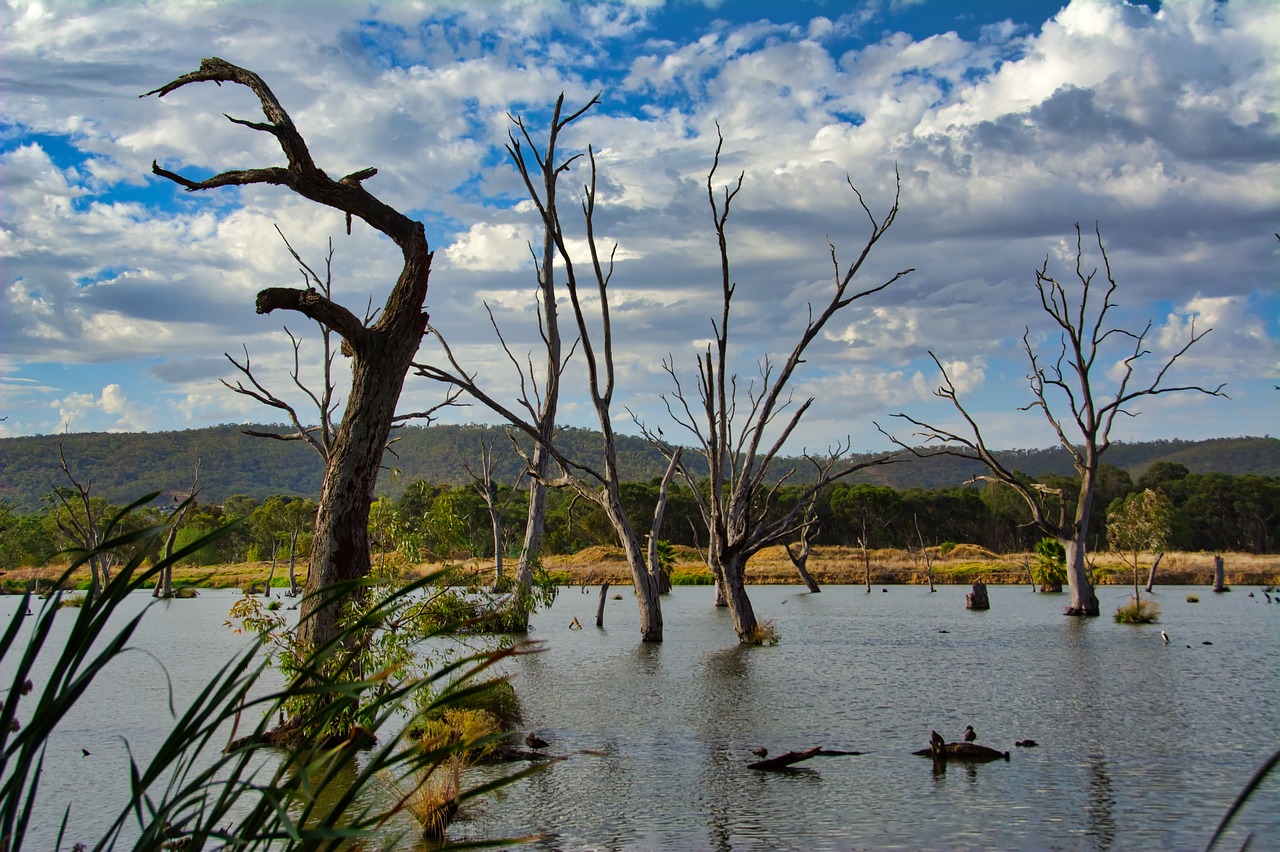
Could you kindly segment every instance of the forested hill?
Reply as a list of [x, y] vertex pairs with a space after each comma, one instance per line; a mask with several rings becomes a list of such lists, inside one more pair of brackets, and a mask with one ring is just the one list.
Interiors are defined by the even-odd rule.
[[[150, 492], [186, 490], [198, 462], [202, 499], [216, 503], [235, 493], [260, 498], [278, 494], [318, 496], [323, 468], [319, 457], [307, 444], [250, 437], [243, 430], [271, 431], [284, 428], [259, 425], [225, 425], [203, 429], [155, 433], [94, 433], [0, 439], [0, 497], [24, 512], [36, 509], [53, 488], [67, 484], [59, 468], [59, 443], [73, 472], [81, 482], [91, 484], [93, 495], [117, 504]], [[513, 481], [519, 460], [501, 429], [477, 426], [405, 427], [386, 456], [386, 467], [378, 491], [396, 498], [415, 479], [453, 485], [469, 482], [468, 465], [479, 472], [480, 440], [486, 436], [504, 456], [498, 472], [499, 481]], [[1113, 445], [1103, 460], [1128, 471], [1135, 479], [1150, 465], [1161, 460], [1183, 464], [1193, 473], [1213, 472], [1280, 476], [1280, 439], [1244, 437], [1194, 441], [1164, 441]], [[860, 481], [873, 481], [901, 489], [916, 487], [934, 488], [960, 484], [980, 471], [973, 465], [952, 457], [939, 458], [871, 468]], [[619, 453], [626, 480], [647, 480], [661, 476], [666, 466], [659, 454], [640, 438], [619, 437]], [[1072, 472], [1069, 460], [1061, 449], [1002, 452], [1003, 464], [1032, 475]], [[574, 458], [598, 458], [600, 443], [598, 432], [571, 428], [563, 434]]]

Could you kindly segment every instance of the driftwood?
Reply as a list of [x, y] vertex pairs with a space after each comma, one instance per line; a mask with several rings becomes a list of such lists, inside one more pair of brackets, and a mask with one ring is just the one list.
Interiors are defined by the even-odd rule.
[[770, 758], [750, 763], [747, 768], [768, 771], [775, 771], [784, 769], [794, 764], [819, 756], [853, 756], [862, 754], [862, 752], [854, 751], [830, 750], [819, 747], [815, 747], [802, 751], [793, 751]]
[[913, 752], [914, 755], [932, 758], [936, 760], [945, 761], [951, 759], [972, 762], [985, 762], [1002, 759], [1008, 761], [1010, 757], [1009, 752], [1002, 752], [989, 747], [970, 742], [957, 742], [947, 743], [936, 731], [931, 733], [931, 747]]

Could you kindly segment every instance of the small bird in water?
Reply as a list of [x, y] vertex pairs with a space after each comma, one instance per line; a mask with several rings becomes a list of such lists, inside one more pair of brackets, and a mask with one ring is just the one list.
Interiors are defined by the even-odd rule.
[[1164, 643], [1166, 645], [1170, 643], [1170, 639], [1167, 633], [1163, 629], [1160, 633]]
[[1015, 743], [1015, 746], [1020, 747], [1029, 748], [1038, 746], [1038, 744], [1035, 740], [1031, 739], [1023, 739], [1025, 740], [1020, 740]]
[[751, 749], [751, 753], [759, 758], [763, 758], [767, 757], [768, 753], [768, 749], [765, 747], [757, 747]]
[[976, 730], [969, 724], [964, 731], [963, 737], [966, 742], [974, 742], [977, 738]]
[[536, 733], [530, 732], [525, 735], [525, 743], [530, 749], [537, 750], [545, 749], [549, 744], [547, 741], [541, 738]]
[[90, 756], [91, 752], [88, 749], [82, 748], [82, 757], [85, 757]]

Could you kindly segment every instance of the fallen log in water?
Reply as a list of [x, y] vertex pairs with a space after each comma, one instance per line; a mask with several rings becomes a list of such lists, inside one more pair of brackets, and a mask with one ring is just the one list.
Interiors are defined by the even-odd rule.
[[757, 770], [772, 771], [784, 769], [792, 765], [814, 757], [839, 756], [853, 756], [862, 754], [862, 752], [854, 751], [830, 750], [819, 747], [815, 747], [801, 751], [793, 751], [780, 755], [748, 764], [748, 768]]

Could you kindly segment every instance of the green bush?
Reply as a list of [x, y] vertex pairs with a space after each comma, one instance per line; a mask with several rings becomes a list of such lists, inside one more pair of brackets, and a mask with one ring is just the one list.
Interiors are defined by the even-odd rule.
[[940, 556], [945, 556], [955, 549], [958, 545], [954, 542], [950, 541], [944, 541], [938, 547], [938, 552]]
[[1034, 582], [1042, 588], [1049, 587], [1060, 591], [1067, 578], [1065, 565], [1066, 553], [1064, 546], [1057, 539], [1045, 537], [1034, 546], [1036, 561], [1030, 568]]
[[694, 569], [673, 571], [670, 578], [671, 586], [697, 586], [714, 585], [714, 576], [710, 571]]

